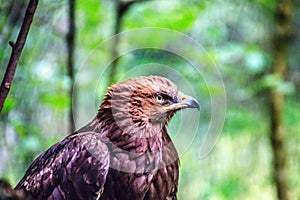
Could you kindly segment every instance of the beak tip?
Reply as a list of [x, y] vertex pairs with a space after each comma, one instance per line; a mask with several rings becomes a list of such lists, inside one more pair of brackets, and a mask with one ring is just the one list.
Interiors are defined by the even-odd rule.
[[188, 104], [190, 108], [197, 108], [198, 112], [200, 110], [200, 106], [197, 100], [193, 99], [189, 99], [187, 102], [187, 104]]
[[183, 108], [197, 108], [198, 112], [200, 109], [200, 105], [196, 99], [190, 96], [185, 94], [180, 91], [179, 92], [179, 96], [178, 94], [181, 103], [185, 105]]
[[196, 99], [179, 91], [179, 93], [178, 97], [179, 101], [169, 106], [164, 106], [164, 108], [167, 112], [170, 111], [175, 111], [187, 108], [197, 108], [198, 111], [200, 111], [200, 105]]

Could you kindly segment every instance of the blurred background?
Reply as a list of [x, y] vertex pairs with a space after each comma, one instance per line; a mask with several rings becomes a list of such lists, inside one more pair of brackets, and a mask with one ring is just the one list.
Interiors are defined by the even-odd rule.
[[[204, 200], [239, 199], [300, 199], [300, 136], [300, 97], [298, 93], [300, 89], [300, 2], [285, 0], [209, 0], [140, 0], [136, 1], [84, 0], [42, 0], [39, 4], [24, 48], [18, 66], [12, 87], [0, 115], [0, 177], [15, 185], [35, 158], [46, 149], [86, 123], [94, 117], [107, 86], [114, 82], [141, 75], [161, 75], [174, 80], [179, 80], [178, 84], [180, 89], [196, 96], [201, 104], [200, 118], [189, 119], [186, 111], [177, 114], [170, 124], [170, 131], [176, 138], [176, 132], [180, 119], [196, 120], [199, 125], [196, 136], [181, 155], [181, 166], [178, 199]], [[167, 51], [153, 48], [139, 49], [120, 55], [121, 46], [131, 45], [133, 41], [157, 45], [165, 49], [178, 41], [157, 36], [151, 33], [137, 34], [126, 40], [114, 35], [120, 32], [133, 30], [146, 27], [169, 29], [186, 35], [202, 46], [202, 52], [197, 69], [183, 57]], [[24, 0], [0, 1], [0, 74], [2, 78], [9, 59], [11, 48], [7, 42], [16, 40], [28, 2]], [[226, 112], [224, 125], [215, 148], [206, 156], [200, 159], [199, 150], [211, 119], [211, 99], [222, 95], [221, 86], [214, 83], [216, 69], [222, 77], [226, 91]], [[195, 132], [195, 126], [186, 126], [182, 123], [187, 132]], [[174, 142], [180, 149], [182, 140], [178, 139]], [[181, 80], [189, 84], [179, 84]]]

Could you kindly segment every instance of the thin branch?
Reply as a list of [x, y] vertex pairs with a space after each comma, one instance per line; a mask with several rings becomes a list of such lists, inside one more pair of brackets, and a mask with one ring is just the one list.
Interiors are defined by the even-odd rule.
[[112, 47], [112, 57], [113, 61], [111, 65], [109, 79], [108, 83], [110, 84], [115, 82], [117, 69], [119, 60], [118, 56], [119, 52], [118, 51], [118, 47], [119, 41], [120, 39], [118, 34], [120, 33], [124, 15], [125, 15], [130, 8], [136, 3], [144, 2], [147, 0], [133, 0], [124, 2], [120, 0], [117, 0], [116, 3], [116, 18], [114, 30], [114, 39]]
[[38, 4], [38, 0], [30, 0], [29, 4], [28, 4], [24, 19], [19, 34], [15, 43], [11, 42], [9, 42], [10, 46], [12, 46], [12, 50], [10, 58], [0, 87], [0, 113], [2, 109], [5, 101], [9, 92], [15, 73], [20, 56], [23, 48], [25, 44], [26, 40], [33, 18], [36, 9]]
[[76, 91], [74, 83], [74, 58], [75, 38], [76, 34], [75, 17], [75, 5], [76, 1], [74, 0], [69, 0], [69, 9], [68, 13], [69, 17], [69, 27], [68, 32], [66, 38], [68, 57], [67, 63], [68, 75], [70, 79], [70, 87], [69, 91], [70, 103], [69, 120], [70, 130], [72, 133], [75, 129], [74, 117], [76, 105]]

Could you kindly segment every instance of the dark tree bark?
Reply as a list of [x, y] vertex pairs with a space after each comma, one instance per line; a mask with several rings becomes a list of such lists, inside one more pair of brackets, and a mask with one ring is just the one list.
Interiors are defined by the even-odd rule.
[[75, 19], [75, 8], [76, 0], [69, 0], [69, 6], [68, 10], [69, 20], [69, 27], [68, 32], [66, 37], [67, 49], [68, 54], [67, 63], [68, 75], [70, 79], [70, 84], [69, 93], [70, 101], [69, 120], [70, 132], [73, 132], [75, 129], [74, 117], [76, 106], [76, 89], [74, 84], [75, 80], [74, 73], [74, 61], [75, 41], [76, 32]]
[[114, 39], [112, 47], [112, 55], [113, 63], [112, 61], [110, 72], [108, 84], [115, 83], [116, 81], [116, 75], [118, 64], [118, 53], [119, 55], [118, 51], [119, 35], [121, 29], [123, 17], [133, 4], [139, 2], [143, 2], [143, 0], [135, 0], [123, 2], [119, 0], [116, 0], [116, 18], [114, 30], [113, 35], [115, 36]]
[[34, 14], [38, 4], [38, 0], [30, 0], [25, 14], [24, 20], [17, 38], [16, 42], [14, 43], [10, 41], [9, 44], [11, 45], [12, 49], [11, 55], [1, 84], [0, 89], [0, 113], [2, 109], [7, 96], [11, 87], [12, 82], [14, 77], [18, 62], [22, 51], [25, 44], [32, 20], [33, 20]]
[[[277, 88], [272, 88], [270, 92], [270, 124], [271, 130], [270, 137], [273, 154], [273, 160], [274, 180], [276, 185], [277, 195], [278, 200], [288, 200], [288, 190], [286, 166], [286, 162], [287, 156], [285, 144], [285, 130], [283, 117], [284, 113], [284, 94], [276, 89]], [[273, 39], [273, 64], [272, 73], [276, 76], [282, 81], [284, 80], [286, 74], [287, 68], [287, 64], [288, 50], [292, 33], [292, 6], [291, 0], [280, 0], [278, 3], [275, 14], [275, 23], [276, 28], [275, 33]]]

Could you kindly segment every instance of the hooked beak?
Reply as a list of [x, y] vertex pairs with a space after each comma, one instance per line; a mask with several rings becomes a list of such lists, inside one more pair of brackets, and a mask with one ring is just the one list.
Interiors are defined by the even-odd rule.
[[179, 91], [178, 94], [178, 103], [173, 103], [172, 105], [166, 106], [164, 108], [167, 112], [170, 111], [174, 111], [187, 108], [197, 108], [199, 112], [200, 108], [198, 101], [194, 98]]

